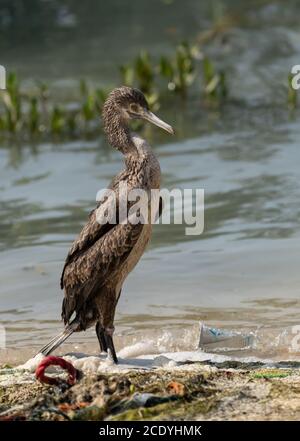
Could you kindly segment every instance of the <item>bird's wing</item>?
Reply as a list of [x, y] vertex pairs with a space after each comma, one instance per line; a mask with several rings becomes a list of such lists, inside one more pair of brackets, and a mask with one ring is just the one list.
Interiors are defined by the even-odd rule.
[[65, 293], [62, 315], [66, 324], [74, 312], [79, 310], [93, 293], [96, 286], [98, 291], [108, 278], [113, 279], [115, 274], [121, 267], [133, 249], [139, 238], [144, 225], [139, 223], [135, 225], [128, 223], [115, 225], [109, 232], [109, 234], [105, 234], [91, 245], [86, 251], [82, 253], [75, 259], [65, 267], [63, 282]]
[[108, 274], [112, 278], [114, 273], [126, 259], [136, 243], [140, 235], [143, 228], [143, 224], [119, 223], [118, 215], [114, 221], [116, 223], [102, 223], [109, 208], [113, 207], [115, 213], [119, 213], [119, 193], [114, 191], [115, 186], [113, 181], [111, 188], [113, 190], [98, 204], [97, 208], [90, 213], [89, 219], [71, 248], [68, 254], [63, 270], [61, 280], [61, 287], [65, 289], [65, 295], [62, 314], [64, 321], [67, 322], [75, 310], [77, 311], [84, 303], [92, 292], [96, 285], [99, 290], [106, 279]]
[[[64, 277], [66, 269], [69, 265], [94, 244], [98, 240], [115, 226], [112, 222], [103, 223], [102, 218], [109, 207], [115, 209], [115, 213], [118, 213], [118, 192], [115, 191], [119, 182], [126, 176], [123, 170], [111, 183], [108, 189], [113, 191], [111, 192], [106, 199], [105, 196], [98, 202], [97, 207], [90, 212], [88, 221], [74, 242], [68, 253], [63, 269], [60, 281], [61, 290], [64, 288]], [[115, 219], [115, 224], [118, 224], [118, 218]], [[116, 198], [113, 200], [113, 195]]]
[[97, 210], [101, 209], [101, 204], [90, 213], [88, 221], [81, 231], [79, 235], [75, 241], [70, 249], [66, 259], [62, 273], [61, 278], [60, 284], [62, 289], [64, 288], [65, 280], [65, 273], [68, 266], [82, 254], [87, 250], [98, 240], [110, 230], [115, 226], [110, 223], [102, 224], [98, 221]]

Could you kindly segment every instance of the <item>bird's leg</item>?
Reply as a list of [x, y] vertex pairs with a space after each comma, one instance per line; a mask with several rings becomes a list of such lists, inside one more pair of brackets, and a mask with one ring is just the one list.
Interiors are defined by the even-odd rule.
[[105, 337], [105, 331], [103, 327], [101, 326], [100, 322], [97, 322], [96, 327], [96, 332], [100, 346], [101, 352], [106, 352], [107, 354], [107, 349], [108, 349]]
[[103, 334], [100, 338], [101, 333], [97, 331], [98, 340], [99, 338], [101, 348], [103, 347], [108, 353], [116, 364], [118, 361], [113, 341], [114, 323], [115, 310], [119, 296], [121, 291], [116, 296], [115, 290], [107, 287], [99, 298], [98, 304], [99, 322], [99, 328], [102, 328]]
[[114, 327], [112, 326], [110, 327], [106, 327], [104, 331], [104, 334], [107, 347], [107, 351], [109, 350], [113, 360], [116, 364], [118, 363], [118, 359], [116, 353], [113, 341], [113, 337]]

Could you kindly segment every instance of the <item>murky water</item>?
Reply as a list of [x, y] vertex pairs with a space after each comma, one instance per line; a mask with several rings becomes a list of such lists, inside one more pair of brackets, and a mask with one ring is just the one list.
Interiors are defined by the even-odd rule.
[[[184, 108], [162, 110], [162, 115], [177, 128], [177, 137], [171, 138], [148, 126], [143, 133], [153, 146], [161, 164], [163, 175], [163, 186], [169, 188], [205, 188], [205, 230], [202, 236], [185, 236], [183, 226], [155, 225], [152, 243], [142, 260], [126, 282], [118, 307], [116, 319], [116, 341], [118, 349], [143, 341], [147, 346], [135, 346], [137, 353], [145, 351], [191, 350], [197, 346], [199, 319], [209, 325], [255, 333], [256, 339], [252, 354], [266, 357], [300, 359], [295, 326], [300, 324], [300, 223], [299, 114], [289, 117], [281, 84], [299, 52], [300, 34], [291, 28], [276, 25], [276, 13], [267, 5], [260, 13], [259, 18], [267, 28], [237, 28], [232, 33], [225, 62], [232, 64], [231, 90], [232, 102], [218, 111], [204, 110], [195, 98]], [[82, 141], [19, 146], [2, 144], [0, 148], [0, 281], [0, 321], [6, 328], [8, 349], [0, 352], [0, 360], [24, 361], [26, 349], [31, 354], [63, 327], [59, 319], [62, 295], [58, 284], [64, 259], [73, 239], [79, 231], [95, 202], [96, 192], [107, 185], [112, 177], [122, 166], [122, 158], [100, 138], [94, 141]], [[84, 334], [74, 335], [64, 349], [81, 349], [96, 353], [99, 349], [93, 330]], [[252, 47], [254, 31], [260, 47]], [[293, 24], [293, 17], [289, 14], [284, 25]], [[289, 43], [284, 52], [282, 41]], [[270, 85], [269, 78], [277, 80]]]
[[[283, 124], [272, 129], [260, 123], [247, 126], [247, 131], [231, 129], [178, 141], [166, 137], [152, 140], [161, 163], [165, 187], [205, 188], [205, 230], [203, 236], [186, 236], [181, 226], [156, 225], [150, 248], [136, 269], [128, 278], [119, 304], [116, 323], [119, 347], [143, 338], [164, 338], [168, 332], [174, 333], [174, 342], [168, 337], [168, 345], [194, 347], [197, 343], [197, 324], [199, 320], [216, 326], [255, 331], [263, 329], [265, 341], [270, 343], [289, 327], [299, 324], [300, 305], [299, 292], [300, 275], [298, 270], [300, 254], [299, 207], [299, 126], [296, 122]], [[110, 177], [122, 167], [120, 155], [95, 141], [36, 146], [34, 154], [29, 146], [22, 146], [22, 160], [12, 162], [12, 149], [1, 149], [1, 257], [1, 322], [6, 326], [8, 347], [40, 346], [61, 327], [59, 319], [62, 294], [58, 282], [63, 261], [71, 242], [79, 230], [93, 204], [96, 191], [106, 185]], [[86, 334], [72, 337], [73, 342], [81, 341], [97, 343], [91, 331]], [[183, 330], [189, 333], [189, 338], [183, 338], [174, 331]]]

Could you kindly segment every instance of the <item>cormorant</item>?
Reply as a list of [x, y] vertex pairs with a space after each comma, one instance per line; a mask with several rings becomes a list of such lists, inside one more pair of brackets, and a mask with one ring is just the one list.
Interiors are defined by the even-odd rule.
[[[112, 201], [109, 196], [98, 204], [96, 208], [90, 213], [88, 221], [75, 241], [67, 256], [61, 278], [61, 287], [64, 291], [64, 297], [62, 307], [62, 318], [65, 324], [65, 330], [41, 349], [40, 353], [48, 355], [54, 350], [74, 332], [82, 331], [95, 325], [101, 351], [110, 352], [114, 362], [118, 362], [113, 342], [114, 320], [116, 306], [121, 293], [123, 282], [142, 256], [151, 237], [152, 229], [151, 222], [133, 224], [117, 217], [115, 223], [99, 223], [99, 219]], [[120, 203], [121, 195], [119, 191], [120, 184], [126, 185], [128, 190], [137, 189], [143, 189], [149, 193], [153, 189], [159, 189], [161, 172], [158, 160], [146, 141], [129, 129], [129, 121], [133, 119], [142, 119], [150, 122], [173, 134], [173, 128], [161, 120], [150, 111], [148, 104], [142, 92], [136, 89], [124, 86], [115, 89], [110, 93], [103, 107], [103, 119], [104, 131], [110, 144], [124, 155], [125, 161], [125, 169], [112, 180], [109, 189], [114, 192], [116, 214]]]

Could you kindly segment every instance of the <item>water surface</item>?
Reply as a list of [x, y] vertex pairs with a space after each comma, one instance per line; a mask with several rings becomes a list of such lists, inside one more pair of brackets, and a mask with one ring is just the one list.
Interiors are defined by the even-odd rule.
[[[155, 129], [145, 128], [143, 135], [152, 145], [161, 163], [164, 188], [205, 188], [205, 230], [202, 236], [186, 236], [181, 225], [157, 225], [148, 251], [125, 283], [116, 317], [116, 341], [118, 349], [143, 341], [143, 346], [135, 346], [137, 351], [191, 350], [197, 346], [199, 320], [209, 325], [256, 333], [255, 347], [250, 354], [280, 358], [299, 358], [299, 351], [293, 347], [294, 326], [299, 324], [300, 310], [299, 286], [300, 226], [299, 113], [289, 114], [286, 104], [286, 90], [284, 86], [288, 70], [299, 58], [300, 36], [295, 19], [298, 6], [292, 1], [288, 10], [278, 2], [258, 2], [259, 7], [253, 9], [249, 0], [243, 22], [228, 33], [226, 40], [218, 39], [209, 48], [213, 57], [229, 71], [230, 103], [219, 109], [207, 109], [200, 103], [198, 87], [184, 108], [179, 105], [162, 108], [161, 115], [176, 128], [177, 136], [172, 138]], [[26, 349], [30, 354], [61, 329], [60, 312], [62, 293], [59, 288], [59, 279], [64, 259], [73, 240], [86, 220], [89, 210], [94, 207], [97, 190], [106, 186], [122, 166], [122, 157], [101, 138], [96, 140], [53, 143], [0, 143], [0, 320], [7, 330], [7, 351], [0, 351], [0, 360], [24, 360]], [[79, 20], [79, 10], [73, 11], [78, 19], [58, 35], [60, 46], [50, 45], [56, 27], [47, 30], [40, 44], [26, 39], [27, 63], [16, 56], [21, 47], [17, 35], [13, 53], [8, 43], [3, 48], [3, 54], [11, 68], [18, 68], [26, 79], [31, 77], [34, 65], [37, 78], [57, 79], [58, 88], [73, 87], [72, 80], [83, 74], [102, 83], [109, 83], [117, 71], [117, 65], [133, 55], [133, 40], [139, 37], [140, 44], [158, 54], [170, 49], [173, 43], [184, 35], [189, 36], [207, 28], [211, 20], [211, 11], [193, 6], [181, 21], [181, 7], [177, 7], [169, 21], [165, 3], [156, 34], [145, 33], [145, 27], [132, 26], [127, 45], [124, 39], [127, 27], [122, 16], [117, 19], [124, 24], [113, 38], [109, 38], [110, 22], [100, 29], [92, 28], [85, 38], [79, 39], [78, 29], [89, 28]], [[93, 353], [99, 351], [93, 330], [72, 337], [64, 349], [86, 349]], [[68, 51], [63, 42], [71, 43], [69, 30], [82, 44], [83, 61], [79, 70], [74, 69], [77, 52]], [[114, 50], [105, 52], [102, 66], [95, 57], [109, 43]], [[44, 62], [36, 63], [44, 49]], [[196, 18], [189, 27], [190, 13]], [[157, 12], [157, 1], [151, 13]], [[68, 60], [64, 66], [64, 57], [67, 52]], [[173, 21], [175, 30], [169, 27]]]
[[[118, 308], [116, 323], [119, 347], [143, 338], [167, 338], [168, 344], [192, 347], [197, 344], [197, 324], [199, 320], [217, 326], [249, 331], [270, 330], [271, 339], [299, 322], [300, 305], [299, 294], [299, 196], [299, 167], [300, 153], [298, 143], [300, 129], [297, 122], [286, 122], [272, 129], [248, 119], [247, 127], [233, 128], [229, 119], [224, 117], [224, 129], [183, 140], [179, 140], [148, 132], [161, 163], [164, 188], [205, 188], [205, 230], [202, 236], [186, 236], [181, 225], [156, 225], [151, 245], [141, 262], [126, 281]], [[58, 283], [64, 259], [70, 245], [93, 206], [97, 190], [106, 186], [110, 178], [123, 166], [120, 154], [104, 146], [100, 140], [59, 144], [43, 144], [35, 147], [22, 146], [20, 159], [12, 158], [12, 148], [0, 149], [1, 167], [0, 183], [1, 193], [1, 231], [0, 244], [1, 266], [0, 317], [7, 330], [8, 347], [12, 348], [34, 346], [38, 347], [62, 327], [59, 319], [62, 294]], [[72, 337], [73, 342], [91, 342], [96, 351], [96, 342], [91, 331], [84, 335]], [[190, 330], [189, 338], [175, 337], [177, 329]], [[174, 340], [168, 334], [175, 331]]]

